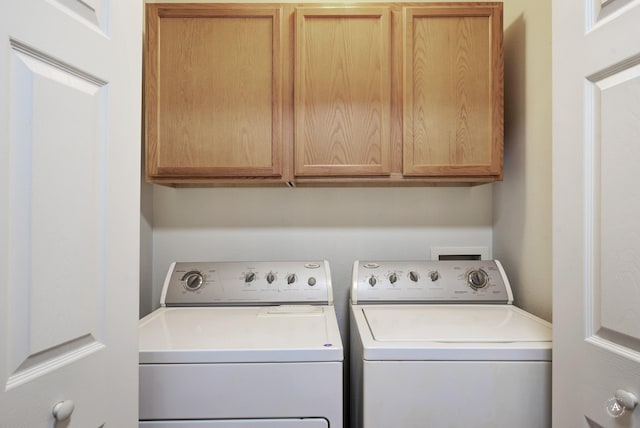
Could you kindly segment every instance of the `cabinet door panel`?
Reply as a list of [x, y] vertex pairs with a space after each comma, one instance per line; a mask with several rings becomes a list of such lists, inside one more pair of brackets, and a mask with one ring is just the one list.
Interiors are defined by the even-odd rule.
[[500, 6], [489, 7], [448, 8], [444, 7], [406, 7], [404, 11], [404, 61], [403, 174], [407, 176], [502, 176], [503, 104], [502, 15]]
[[388, 8], [297, 8], [296, 13], [295, 100], [295, 173], [299, 176], [339, 176], [388, 175], [390, 171], [390, 92], [391, 88], [390, 59], [390, 12]]
[[146, 104], [147, 102], [147, 170], [150, 177], [181, 177], [281, 176], [282, 128], [282, 100], [280, 33], [281, 13], [279, 9], [208, 8], [204, 5], [173, 5], [165, 9], [160, 5], [149, 5], [148, 24]]

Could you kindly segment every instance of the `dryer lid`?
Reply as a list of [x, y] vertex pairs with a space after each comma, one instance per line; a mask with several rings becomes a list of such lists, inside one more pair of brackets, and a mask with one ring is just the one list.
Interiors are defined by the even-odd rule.
[[281, 306], [160, 308], [141, 320], [139, 324], [139, 356], [141, 364], [278, 362], [343, 361], [343, 349], [334, 308], [330, 306], [287, 305]]

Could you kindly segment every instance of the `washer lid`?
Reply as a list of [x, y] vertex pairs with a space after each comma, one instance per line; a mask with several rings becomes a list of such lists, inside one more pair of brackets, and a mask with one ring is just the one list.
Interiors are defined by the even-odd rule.
[[355, 320], [363, 342], [365, 359], [432, 360], [436, 359], [451, 360], [473, 360], [482, 359], [501, 360], [508, 359], [551, 360], [551, 328], [550, 324], [516, 307], [509, 305], [371, 305], [353, 306]]
[[140, 364], [176, 363], [280, 362], [343, 361], [343, 350], [334, 309], [330, 306], [290, 305], [286, 306], [232, 307], [160, 308], [141, 320], [139, 324], [139, 346]]
[[467, 305], [463, 306], [439, 305], [431, 306], [424, 305], [420, 306], [407, 306], [400, 309], [389, 307], [366, 307], [363, 311], [375, 341], [446, 342], [514, 342], [551, 341], [551, 336], [549, 327], [520, 312], [515, 312], [509, 305], [481, 306]]

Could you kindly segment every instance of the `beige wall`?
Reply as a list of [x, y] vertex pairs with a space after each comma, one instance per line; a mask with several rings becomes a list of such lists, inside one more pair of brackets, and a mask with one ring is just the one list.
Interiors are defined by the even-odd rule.
[[506, 0], [504, 4], [505, 102], [505, 166], [504, 181], [493, 186], [493, 256], [503, 262], [513, 286], [516, 304], [533, 313], [551, 321], [552, 302], [551, 211], [551, 0]]

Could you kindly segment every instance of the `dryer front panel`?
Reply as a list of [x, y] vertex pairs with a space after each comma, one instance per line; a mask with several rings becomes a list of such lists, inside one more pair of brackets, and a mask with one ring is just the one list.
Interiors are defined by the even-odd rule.
[[138, 428], [329, 428], [328, 422], [324, 419], [318, 418], [306, 418], [304, 419], [280, 419], [250, 420], [221, 420], [205, 421], [207, 420], [191, 421], [187, 420], [181, 421], [141, 421]]
[[341, 362], [323, 362], [311, 363], [296, 363], [153, 364], [140, 364], [140, 383], [139, 420], [156, 421], [197, 419], [204, 420], [219, 419], [223, 420], [244, 419], [277, 419], [323, 417], [333, 422], [342, 421], [343, 366]]

